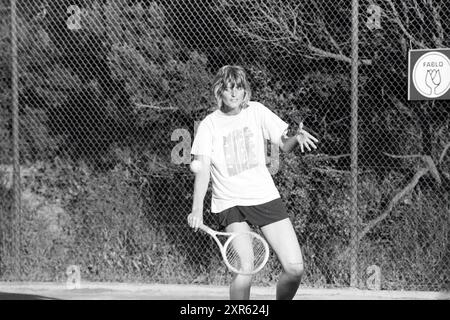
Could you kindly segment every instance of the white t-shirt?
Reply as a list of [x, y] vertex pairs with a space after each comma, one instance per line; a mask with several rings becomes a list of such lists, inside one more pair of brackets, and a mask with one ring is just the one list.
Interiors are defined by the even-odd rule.
[[265, 203], [280, 197], [271, 175], [266, 165], [265, 140], [269, 140], [279, 146], [281, 137], [289, 126], [275, 114], [261, 103], [251, 101], [246, 109], [242, 109], [238, 115], [228, 115], [219, 110], [214, 111], [203, 119], [198, 127], [191, 151], [192, 155], [203, 155], [211, 158], [212, 199], [211, 212], [216, 213], [237, 205], [247, 206]]

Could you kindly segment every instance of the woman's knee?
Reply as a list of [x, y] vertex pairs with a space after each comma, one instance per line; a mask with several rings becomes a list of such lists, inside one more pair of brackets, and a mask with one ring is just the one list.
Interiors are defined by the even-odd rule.
[[253, 278], [253, 276], [252, 275], [248, 275], [240, 274], [235, 273], [232, 278], [232, 283], [239, 286], [250, 286], [252, 282]]
[[303, 262], [290, 262], [286, 264], [288, 265], [283, 266], [284, 272], [289, 276], [292, 278], [299, 279], [303, 276], [304, 272], [304, 269]]

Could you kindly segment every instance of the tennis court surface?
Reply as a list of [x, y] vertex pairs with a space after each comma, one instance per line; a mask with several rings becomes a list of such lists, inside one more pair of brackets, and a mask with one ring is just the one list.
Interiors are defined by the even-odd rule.
[[[104, 283], [96, 282], [82, 283], [79, 289], [68, 289], [65, 283], [25, 282], [0, 282], [0, 300], [49, 300], [53, 299], [70, 300], [224, 300], [228, 299], [228, 286], [156, 284], [122, 283]], [[450, 292], [399, 291], [387, 291], [383, 290], [377, 291], [353, 289], [348, 288], [340, 289], [299, 288], [295, 300], [450, 300]], [[275, 296], [275, 287], [252, 287], [251, 300], [273, 300]]]

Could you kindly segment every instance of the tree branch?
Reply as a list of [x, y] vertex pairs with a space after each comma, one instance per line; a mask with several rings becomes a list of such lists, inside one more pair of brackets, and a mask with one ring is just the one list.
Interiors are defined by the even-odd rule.
[[320, 154], [316, 154], [318, 155], [307, 155], [303, 156], [304, 159], [323, 160], [337, 160], [342, 158], [346, 158], [351, 156], [351, 154], [332, 155]]
[[429, 169], [427, 168], [423, 168], [416, 172], [416, 173], [408, 185], [404, 188], [392, 198], [387, 207], [380, 216], [372, 220], [368, 223], [366, 225], [361, 232], [359, 232], [357, 240], [359, 241], [372, 229], [389, 215], [395, 206], [405, 195], [413, 190], [418, 183], [421, 178], [428, 173]]
[[413, 43], [417, 46], [422, 49], [427, 49], [427, 46], [422, 42], [424, 41], [419, 41], [410, 34], [401, 20], [401, 19], [396, 8], [394, 3], [390, 0], [386, 0], [389, 5], [390, 5], [392, 12], [394, 16], [393, 18], [393, 22], [397, 24], [400, 28], [404, 35]]
[[136, 108], [143, 109], [149, 109], [161, 111], [174, 111], [179, 110], [179, 108], [173, 107], [162, 107], [155, 105], [148, 105], [140, 103], [134, 103], [134, 105]]
[[[390, 215], [393, 209], [397, 204], [405, 195], [413, 190], [416, 186], [422, 177], [428, 173], [429, 169], [427, 168], [423, 168], [416, 172], [416, 173], [409, 183], [399, 192], [392, 198], [387, 207], [382, 213], [381, 215], [367, 223], [362, 230], [358, 232], [357, 239], [358, 242], [363, 238], [376, 226]], [[339, 255], [339, 259], [346, 259], [350, 252], [351, 248], [349, 246], [343, 253]]]
[[[352, 61], [351, 58], [342, 54], [338, 54], [326, 51], [316, 47], [312, 45], [308, 45], [308, 49], [314, 54], [323, 58], [329, 58], [334, 59], [338, 61], [342, 61], [351, 64]], [[359, 61], [359, 65], [370, 65], [372, 64], [372, 60], [370, 59], [363, 59]]]
[[440, 165], [443, 161], [447, 153], [450, 148], [450, 141], [444, 148], [444, 149], [440, 156], [438, 164], [439, 163]]
[[[250, 18], [248, 23], [240, 24], [230, 17], [228, 20], [231, 26], [238, 32], [258, 42], [269, 43], [286, 51], [292, 53], [298, 53], [306, 58], [327, 58], [348, 63], [352, 62], [351, 58], [343, 54], [340, 46], [326, 27], [325, 23], [322, 18], [313, 19], [312, 23], [304, 20], [299, 3], [296, 8], [288, 7], [273, 7], [264, 3], [257, 3], [252, 9], [254, 16]], [[321, 37], [325, 39], [324, 44], [329, 44], [336, 49], [336, 52], [329, 51], [314, 45], [309, 37], [310, 33], [314, 38]], [[363, 59], [359, 61], [359, 65], [372, 65], [372, 59]], [[313, 30], [306, 30], [307, 27]], [[308, 16], [305, 12], [303, 15]]]
[[329, 31], [323, 18], [321, 14], [320, 13], [321, 11], [318, 5], [314, 0], [312, 3], [319, 17], [315, 20], [317, 20], [317, 25], [322, 32], [324, 33], [338, 53], [342, 56], [343, 52], [340, 46], [334, 38]]
[[330, 168], [326, 168], [314, 167], [310, 169], [316, 171], [317, 171], [321, 173], [329, 174], [333, 174], [350, 175], [351, 173], [351, 171], [338, 170], [336, 169]]
[[431, 156], [427, 155], [393, 155], [388, 153], [382, 152], [386, 155], [390, 157], [397, 158], [407, 158], [405, 159], [419, 158], [424, 161], [427, 165], [428, 169], [433, 177], [439, 185], [442, 183], [437, 167]]
[[419, 5], [417, 1], [418, 0], [413, 0], [415, 10], [422, 23], [423, 24], [425, 25], [426, 24], [425, 20], [425, 16], [423, 12], [419, 9]]
[[418, 158], [422, 159], [423, 157], [424, 156], [420, 154], [414, 155], [394, 155], [389, 153], [383, 152], [385, 155], [393, 158], [402, 159], [411, 159]]
[[[382, 213], [381, 215], [367, 223], [362, 230], [358, 233], [357, 237], [357, 241], [359, 241], [371, 231], [378, 224], [389, 216], [393, 209], [396, 205], [405, 195], [413, 190], [416, 186], [422, 177], [426, 175], [429, 171], [438, 183], [438, 185], [442, 183], [439, 173], [435, 164], [431, 157], [427, 155], [394, 155], [387, 153], [383, 153], [386, 155], [395, 158], [408, 158], [406, 159], [419, 158], [421, 159], [427, 164], [427, 168], [422, 168], [416, 172], [414, 176], [408, 184], [399, 192], [392, 198], [387, 207]], [[440, 158], [439, 163], [442, 162], [446, 154], [450, 148], [450, 142], [445, 146]], [[350, 247], [348, 247], [343, 253], [339, 255], [339, 259], [345, 258], [349, 255], [350, 251]], [[446, 173], [442, 173], [446, 178], [450, 178], [450, 175]]]
[[436, 47], [440, 47], [439, 48], [443, 47], [443, 42], [445, 38], [445, 33], [442, 25], [441, 20], [440, 14], [438, 10], [438, 5], [434, 3], [430, 5], [432, 12], [432, 16], [435, 23], [437, 34], [437, 36], [434, 36], [434, 40], [436, 44]]

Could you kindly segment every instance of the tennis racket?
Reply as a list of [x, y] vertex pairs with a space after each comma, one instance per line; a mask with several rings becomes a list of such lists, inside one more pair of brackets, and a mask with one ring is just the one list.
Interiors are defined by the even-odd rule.
[[[265, 239], [257, 233], [251, 231], [243, 232], [234, 232], [230, 233], [226, 232], [218, 232], [203, 224], [198, 227], [211, 236], [219, 246], [221, 254], [226, 265], [232, 272], [240, 274], [249, 275], [259, 272], [264, 266], [268, 260], [269, 256], [269, 246]], [[219, 240], [218, 236], [222, 236], [227, 239], [223, 243]]]

